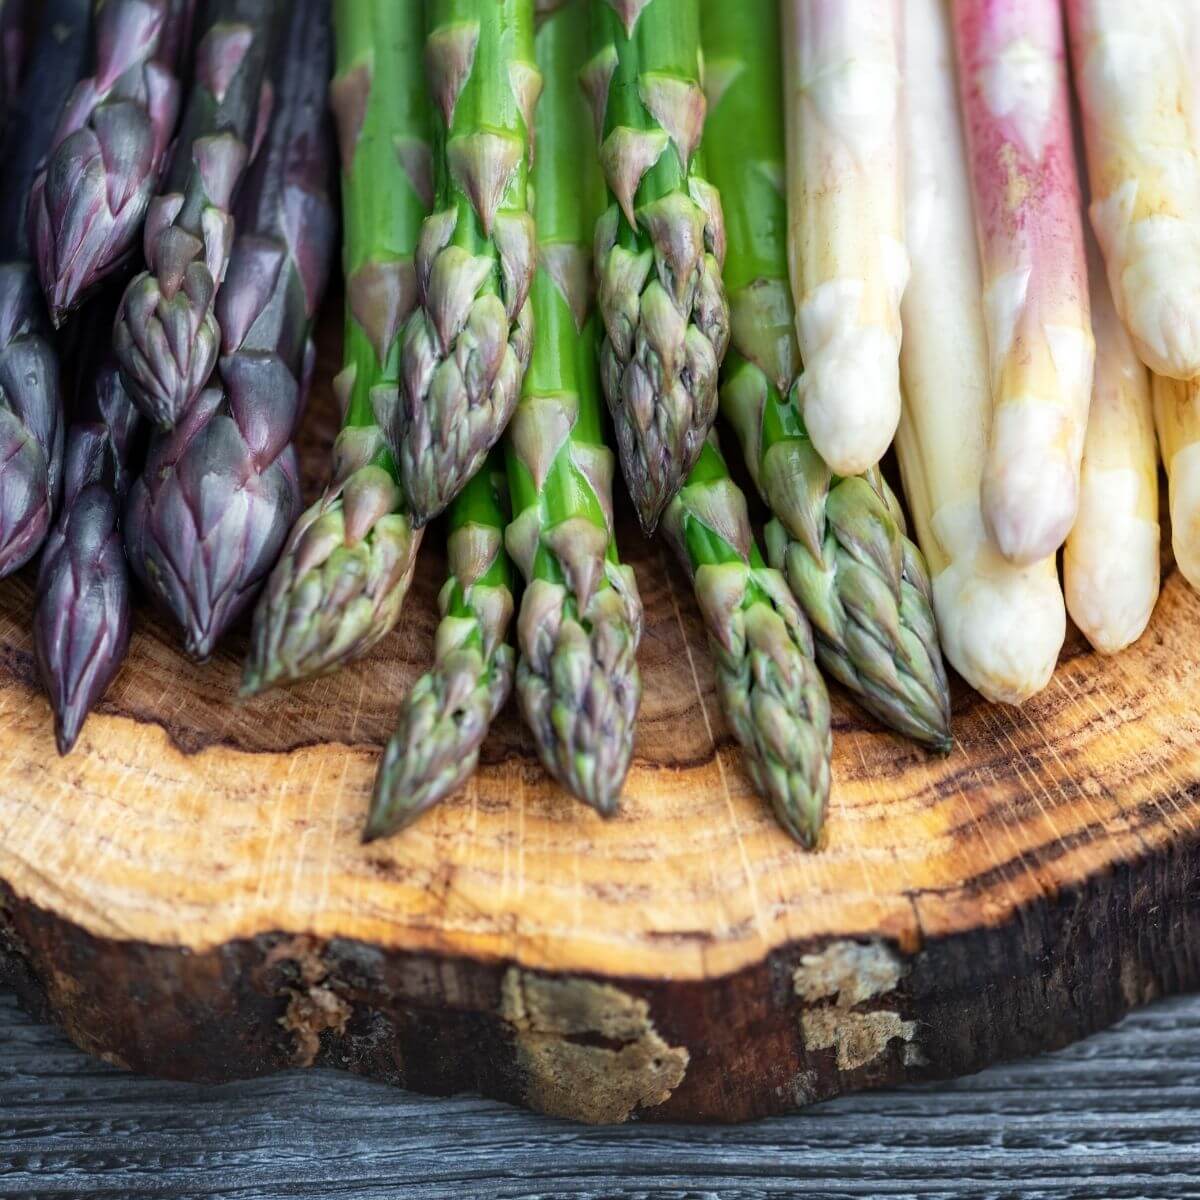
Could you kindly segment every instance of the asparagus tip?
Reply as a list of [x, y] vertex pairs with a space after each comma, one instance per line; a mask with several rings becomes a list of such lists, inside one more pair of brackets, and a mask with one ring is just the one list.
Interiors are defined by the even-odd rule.
[[78, 739], [88, 715], [88, 708], [77, 703], [68, 703], [55, 710], [55, 736], [58, 754], [64, 757], [70, 754]]

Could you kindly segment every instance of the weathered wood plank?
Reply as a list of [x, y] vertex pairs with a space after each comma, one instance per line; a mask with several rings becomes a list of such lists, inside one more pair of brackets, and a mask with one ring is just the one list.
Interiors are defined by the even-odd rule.
[[732, 1127], [648, 1125], [596, 1130], [530, 1115], [501, 1104], [470, 1098], [431, 1100], [331, 1071], [292, 1073], [220, 1087], [175, 1084], [124, 1074], [80, 1054], [56, 1032], [25, 1017], [8, 996], [0, 996], [0, 1197], [139, 1200], [143, 1197], [276, 1200], [280, 1197], [336, 1197], [348, 1200], [423, 1200], [650, 1197], [660, 1200], [756, 1200], [784, 1196], [916, 1198], [931, 1196], [1065, 1198], [1196, 1197], [1200, 1188], [1200, 997], [1173, 1001], [1141, 1011], [1108, 1032], [1047, 1057], [998, 1067], [952, 1084], [846, 1097], [793, 1116]]

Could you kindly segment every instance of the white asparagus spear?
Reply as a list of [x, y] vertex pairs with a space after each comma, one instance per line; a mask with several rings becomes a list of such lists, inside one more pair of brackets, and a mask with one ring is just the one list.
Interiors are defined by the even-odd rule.
[[1053, 556], [1021, 568], [1002, 558], [985, 532], [980, 499], [992, 405], [980, 270], [962, 124], [957, 100], [950, 21], [943, 0], [906, 0], [906, 154], [908, 237], [914, 272], [902, 306], [905, 330], [902, 360], [905, 406], [896, 443], [904, 482], [919, 541], [931, 569], [935, 607], [946, 655], [959, 674], [989, 699], [1018, 704], [1045, 686], [1052, 674], [1065, 634], [1065, 610]]
[[983, 274], [994, 409], [983, 495], [984, 521], [1002, 553], [1016, 563], [1029, 564], [1057, 552], [1076, 517], [1080, 466], [1092, 385], [1094, 347], [1089, 318], [1082, 207], [1072, 136], [1061, 13], [1058, 0], [956, 0], [953, 7], [961, 96], [966, 127]]
[[1064, 549], [1063, 570], [1067, 608], [1073, 620], [1096, 650], [1111, 654], [1123, 649], [1141, 637], [1153, 612], [1160, 586], [1158, 486], [1158, 456], [1152, 411], [1150, 377], [1117, 313], [1094, 239], [1088, 238], [1092, 324], [1097, 346], [1096, 370], [1081, 475], [1079, 515]]
[[900, 301], [909, 275], [903, 228], [902, 150], [900, 145], [899, 0], [783, 0], [790, 274], [795, 301], [797, 334], [805, 366], [799, 394], [807, 429], [817, 450], [837, 474], [856, 475], [874, 466], [892, 443], [900, 413], [898, 358], [901, 338]]
[[1193, 587], [1200, 589], [1200, 381], [1185, 382], [1153, 376], [1153, 399], [1155, 419], [1162, 458], [1168, 475], [1168, 492], [1174, 557], [1182, 574]]
[[1154, 371], [1179, 380], [1200, 376], [1200, 136], [1193, 107], [1199, 18], [1195, 0], [1067, 0], [1070, 37], [1082, 115], [1092, 193], [1091, 218], [1104, 255], [1116, 308], [1132, 334], [1138, 354]]

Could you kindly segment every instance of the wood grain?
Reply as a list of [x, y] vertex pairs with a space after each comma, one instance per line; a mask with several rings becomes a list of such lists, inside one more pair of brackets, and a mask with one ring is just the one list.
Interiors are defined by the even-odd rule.
[[[68, 760], [55, 757], [47, 708], [33, 681], [29, 575], [0, 584], [0, 945], [25, 1000], [58, 1019], [81, 1046], [138, 1069], [198, 1079], [260, 1073], [293, 1063], [336, 1062], [429, 1091], [467, 1087], [591, 1121], [643, 1116], [735, 1119], [784, 1110], [818, 1097], [902, 1078], [958, 1072], [1087, 1034], [1148, 997], [1200, 984], [1198, 877], [1200, 601], [1172, 569], [1150, 632], [1132, 653], [1104, 661], [1073, 640], [1050, 689], [1021, 711], [988, 706], [961, 685], [955, 693], [955, 752], [937, 760], [875, 726], [837, 696], [835, 784], [826, 845], [817, 855], [796, 849], [752, 792], [716, 706], [706, 647], [687, 586], [658, 544], [645, 541], [626, 517], [621, 540], [646, 600], [645, 695], [635, 760], [621, 814], [607, 823], [568, 799], [546, 780], [513, 713], [501, 717], [473, 784], [400, 838], [363, 847], [358, 840], [374, 766], [400, 697], [429, 658], [441, 561], [427, 552], [400, 629], [368, 660], [340, 674], [248, 703], [234, 699], [244, 633], [204, 668], [186, 662], [165, 625], [143, 613], [128, 665]], [[318, 387], [302, 448], [310, 491], [319, 486], [333, 426], [327, 385]], [[319, 379], [329, 380], [337, 354], [337, 332], [327, 321]]]
[[132, 1077], [82, 1056], [50, 1029], [36, 1024], [0, 997], [0, 1198], [278, 1200], [279, 1196], [355, 1200], [536, 1200], [764, 1200], [767, 1196], [915, 1200], [936, 1196], [1034, 1200], [1182, 1200], [1200, 1195], [1200, 998], [1181, 999], [1144, 1009], [1113, 1029], [1057, 1054], [998, 1067], [956, 1083], [844, 1097], [796, 1116], [731, 1127], [643, 1126], [585, 1130], [478, 1098], [429, 1099], [326, 1071], [291, 1073], [214, 1088]]

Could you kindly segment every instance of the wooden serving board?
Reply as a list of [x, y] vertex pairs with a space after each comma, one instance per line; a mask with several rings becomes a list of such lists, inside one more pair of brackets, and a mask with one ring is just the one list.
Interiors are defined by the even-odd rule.
[[[429, 660], [442, 561], [429, 544], [401, 626], [369, 660], [332, 677], [245, 703], [235, 698], [245, 633], [204, 668], [188, 663], [167, 626], [141, 613], [129, 662], [69, 759], [56, 757], [47, 706], [37, 687], [29, 631], [31, 575], [0, 584], [0, 980], [89, 1051], [132, 1070], [211, 1081], [316, 1063], [347, 1068], [428, 1093], [473, 1090], [579, 1120], [754, 1118], [859, 1087], [961, 1073], [1082, 1037], [1152, 997], [1200, 985], [1200, 600], [1170, 568], [1153, 626], [1133, 652], [1105, 661], [1073, 637], [1051, 687], [1022, 711], [993, 707], [957, 686], [954, 754], [935, 759], [877, 727], [837, 694], [835, 784], [825, 849], [808, 855], [789, 841], [751, 790], [716, 704], [705, 641], [686, 582], [664, 551], [626, 523], [621, 544], [639, 579], [648, 618], [641, 659], [646, 688], [635, 759], [620, 816], [605, 823], [550, 784], [512, 712], [498, 721], [473, 784], [400, 837], [364, 847], [358, 839], [376, 761], [403, 693]], [[336, 318], [329, 318], [303, 453], [311, 489], [320, 486], [334, 427], [327, 386], [338, 357]]]

